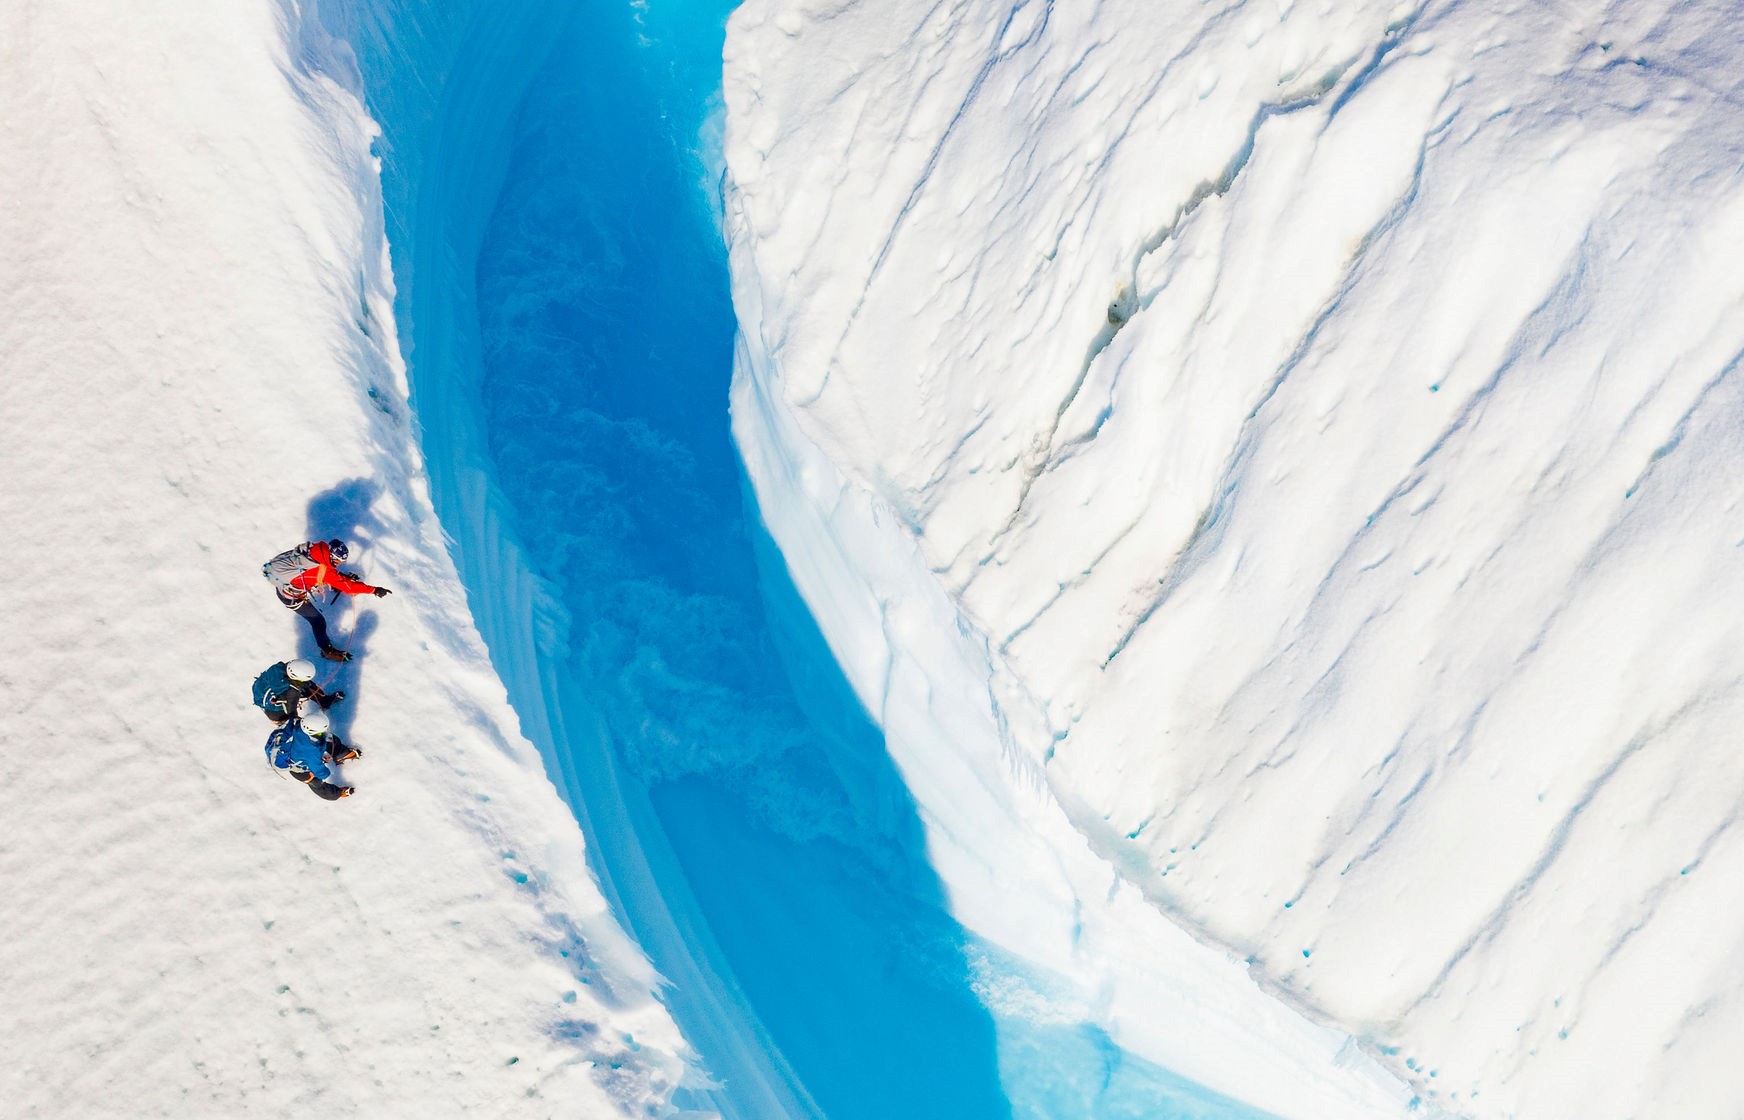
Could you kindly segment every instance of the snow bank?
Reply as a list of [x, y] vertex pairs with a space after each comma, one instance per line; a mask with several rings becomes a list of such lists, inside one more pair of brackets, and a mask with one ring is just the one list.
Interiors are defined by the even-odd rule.
[[[1198, 6], [1114, 2], [856, 6], [752, 0], [735, 15], [727, 55], [729, 226], [743, 345], [735, 426], [771, 530], [921, 803], [959, 919], [1097, 994], [1082, 1011], [1122, 1045], [1281, 1113], [1311, 1112], [1299, 1080], [1339, 1077], [1328, 1037], [1249, 1007], [1238, 965], [1171, 945], [1161, 916], [1237, 957], [1260, 987], [1355, 1038], [1432, 1107], [1481, 1116], [1719, 1115], [1744, 1096], [1744, 1073], [1720, 1060], [1744, 1039], [1737, 922], [1744, 846], [1734, 826], [1744, 779], [1729, 742], [1744, 701], [1738, 598], [1743, 480], [1736, 466], [1744, 283], [1725, 257], [1744, 230], [1744, 120], [1736, 112], [1741, 33], [1723, 4], [1537, 10], [1482, 3]], [[1150, 982], [1204, 1001], [1175, 1024], [1135, 995]], [[1205, 1040], [1227, 1031], [1267, 1073], [1232, 1071]], [[1326, 1102], [1386, 1090], [1353, 1074], [1318, 1099]]]
[[[0, 834], [0, 972], [8, 1015], [0, 1093], [8, 1115], [151, 1116], [615, 1115], [659, 1113], [682, 1071], [683, 1042], [651, 992], [658, 979], [614, 923], [583, 862], [582, 834], [521, 733], [475, 629], [431, 507], [407, 407], [368, 120], [341, 48], [289, 6], [201, 2], [134, 12], [34, 6], [0, 13], [0, 196], [0, 355], [1, 524], [18, 553], [0, 578], [11, 636], [1, 656], [0, 771], [10, 795]], [[268, 724], [249, 707], [248, 684], [261, 668], [309, 646], [300, 623], [275, 603], [257, 570], [275, 551], [320, 532], [362, 542], [361, 569], [397, 593], [340, 615], [358, 661], [338, 672], [340, 730], [367, 754], [346, 768], [358, 796], [331, 805], [271, 776], [260, 753]]]

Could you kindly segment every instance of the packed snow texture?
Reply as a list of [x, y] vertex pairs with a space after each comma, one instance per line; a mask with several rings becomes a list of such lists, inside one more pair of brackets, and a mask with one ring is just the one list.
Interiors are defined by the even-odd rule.
[[[971, 929], [1103, 987], [1111, 1037], [1227, 1085], [1117, 1004], [1152, 947], [1093, 931], [1141, 926], [1131, 896], [1247, 964], [1258, 984], [1355, 1037], [1434, 1110], [1485, 1117], [1723, 1116], [1744, 1099], [1743, 853], [1736, 727], [1744, 715], [1744, 478], [1738, 468], [1744, 277], [1730, 257], [1744, 238], [1744, 29], [1723, 3], [1190, 4], [1121, 0], [932, 5], [750, 0], [735, 16], [726, 53], [728, 220], [743, 341], [735, 426], [772, 532], [920, 801], [957, 914]], [[1089, 863], [1064, 855], [1074, 835], [1109, 872], [1105, 898], [1091, 894]]]
[[[521, 733], [467, 611], [421, 472], [397, 347], [372, 135], [345, 52], [290, 4], [211, 2], [128, 8], [9, 4], [0, 15], [0, 339], [0, 523], [17, 554], [0, 578], [9, 631], [0, 659], [0, 776], [9, 792], [0, 830], [0, 990], [6, 1010], [0, 1098], [6, 1116], [601, 1116], [660, 1112], [683, 1071], [684, 1044], [652, 992], [659, 980], [614, 922], [584, 863], [581, 832]], [[328, 533], [363, 545], [353, 565], [397, 594], [335, 613], [357, 661], [324, 677], [350, 694], [334, 715], [366, 757], [343, 768], [358, 795], [332, 805], [271, 774], [260, 749], [270, 725], [249, 705], [250, 680], [268, 664], [312, 649], [302, 624], [275, 602], [259, 566], [280, 549]]]

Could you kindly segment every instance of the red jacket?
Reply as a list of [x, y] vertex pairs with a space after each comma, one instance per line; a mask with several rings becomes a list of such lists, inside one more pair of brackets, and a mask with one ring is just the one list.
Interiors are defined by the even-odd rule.
[[334, 565], [327, 541], [314, 542], [307, 553], [314, 566], [305, 569], [290, 581], [292, 591], [306, 595], [322, 585], [347, 594], [373, 594], [378, 588], [347, 576]]

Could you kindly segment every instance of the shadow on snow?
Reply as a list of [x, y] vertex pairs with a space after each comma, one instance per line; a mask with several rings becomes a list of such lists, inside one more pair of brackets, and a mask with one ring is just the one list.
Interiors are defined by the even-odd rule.
[[[330, 602], [318, 603], [327, 621], [331, 641], [354, 656], [349, 664], [324, 661], [305, 621], [286, 611], [296, 632], [297, 656], [311, 660], [317, 667], [317, 681], [324, 690], [345, 690], [346, 700], [329, 710], [333, 728], [342, 741], [351, 742], [351, 729], [362, 698], [363, 669], [370, 639], [379, 623], [375, 609], [350, 604], [355, 597], [329, 593]], [[360, 573], [367, 582], [367, 547], [384, 529], [371, 508], [382, 489], [375, 480], [360, 477], [345, 480], [315, 496], [308, 502], [305, 541], [344, 539], [352, 548], [351, 561], [342, 567]], [[348, 614], [353, 618], [349, 626], [344, 625]], [[359, 744], [366, 752], [368, 744]]]

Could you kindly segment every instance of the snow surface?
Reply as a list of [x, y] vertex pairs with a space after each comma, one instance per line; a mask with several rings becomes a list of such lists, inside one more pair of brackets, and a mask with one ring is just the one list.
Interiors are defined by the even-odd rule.
[[[599, 1116], [663, 1112], [689, 1052], [653, 992], [659, 979], [618, 927], [584, 865], [582, 834], [518, 726], [472, 621], [432, 508], [407, 407], [369, 122], [346, 51], [292, 5], [224, 1], [123, 8], [12, 4], [0, 9], [0, 415], [0, 523], [17, 554], [0, 578], [10, 639], [0, 653], [0, 772], [9, 800], [0, 822], [0, 999], [6, 1007], [0, 1109], [6, 1116]], [[317, 534], [340, 534], [364, 545], [358, 568], [397, 593], [339, 614], [358, 661], [328, 678], [349, 693], [336, 722], [367, 757], [344, 768], [358, 795], [330, 805], [271, 775], [260, 750], [269, 726], [247, 699], [257, 671], [310, 646], [302, 623], [276, 605], [258, 567], [278, 550]]]
[[[1744, 1040], [1744, 837], [1736, 827], [1744, 779], [1733, 732], [1744, 712], [1739, 434], [1744, 278], [1730, 258], [1744, 231], [1744, 32], [1727, 4], [1332, 4], [1033, 0], [1007, 5], [750, 0], [734, 16], [726, 52], [728, 226], [742, 339], [735, 426], [770, 531], [919, 801], [954, 913], [969, 929], [1065, 977], [1118, 1045], [1283, 1113], [1347, 1115], [1388, 1095], [1325, 1036], [1258, 1007], [1261, 988], [1353, 1039], [1435, 1111], [1497, 1117], [1737, 1116]], [[1197, 1016], [1156, 1011], [1149, 984], [1204, 1001]], [[1176, 946], [1170, 921], [1225, 952]]]

